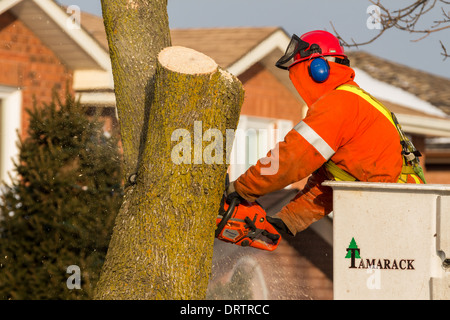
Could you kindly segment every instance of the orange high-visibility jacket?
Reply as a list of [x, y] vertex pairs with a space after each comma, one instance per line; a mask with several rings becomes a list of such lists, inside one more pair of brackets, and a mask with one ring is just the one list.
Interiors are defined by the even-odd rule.
[[[329, 61], [331, 71], [330, 76], [326, 82], [320, 84], [313, 81], [308, 73], [308, 61], [296, 65], [289, 70], [290, 79], [308, 106], [307, 116], [293, 128], [277, 146], [250, 168], [234, 182], [234, 188], [245, 199], [253, 201], [260, 196], [280, 189], [310, 176], [304, 189], [298, 193], [294, 199], [277, 214], [293, 234], [303, 230], [332, 211], [332, 188], [321, 186], [322, 182], [333, 178], [323, 165], [330, 159], [339, 167], [360, 181], [383, 182], [397, 182], [402, 170], [403, 160], [399, 134], [388, 118], [367, 101], [356, 94], [345, 90], [334, 90], [343, 84], [359, 86], [353, 81], [355, 74], [352, 68]], [[416, 183], [416, 181], [408, 176], [408, 182]], [[268, 166], [277, 170], [267, 170]]]

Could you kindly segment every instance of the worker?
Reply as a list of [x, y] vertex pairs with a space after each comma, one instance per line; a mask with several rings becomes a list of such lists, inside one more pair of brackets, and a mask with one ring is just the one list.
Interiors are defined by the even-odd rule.
[[[329, 32], [317, 30], [306, 33], [300, 37], [293, 35], [284, 55], [276, 63], [277, 67], [288, 70], [290, 80], [308, 107], [308, 111], [304, 119], [293, 128], [277, 146], [229, 185], [227, 192], [229, 198], [239, 197], [251, 202], [264, 195], [283, 188], [303, 179], [309, 177], [304, 188], [285, 206], [274, 217], [268, 217], [268, 221], [281, 233], [296, 234], [333, 211], [332, 189], [321, 184], [326, 180], [346, 180], [391, 183], [426, 183], [418, 159], [420, 154], [404, 135], [394, 115], [378, 101], [360, 88], [354, 80], [355, 73], [338, 39]], [[267, 170], [274, 162], [278, 164], [275, 170]]]

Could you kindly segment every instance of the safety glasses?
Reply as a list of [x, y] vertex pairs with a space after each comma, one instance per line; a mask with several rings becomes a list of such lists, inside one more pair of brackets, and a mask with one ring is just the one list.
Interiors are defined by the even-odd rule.
[[320, 47], [316, 44], [312, 44], [310, 49], [306, 50], [310, 47], [309, 43], [300, 39], [297, 35], [293, 34], [284, 55], [275, 63], [276, 67], [286, 70], [295, 62], [295, 57], [298, 53], [300, 56], [300, 58], [304, 58], [308, 57], [314, 53], [321, 53], [322, 51]]

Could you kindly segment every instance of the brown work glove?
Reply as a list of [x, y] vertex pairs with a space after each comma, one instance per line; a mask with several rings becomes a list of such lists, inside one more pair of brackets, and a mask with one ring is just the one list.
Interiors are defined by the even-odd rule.
[[282, 220], [281, 218], [280, 218], [268, 216], [266, 218], [269, 223], [281, 234], [287, 234], [293, 236], [292, 232], [291, 232]]

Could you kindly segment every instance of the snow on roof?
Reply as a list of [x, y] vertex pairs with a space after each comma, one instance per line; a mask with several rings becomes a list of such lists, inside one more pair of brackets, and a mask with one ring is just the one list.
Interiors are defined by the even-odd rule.
[[368, 73], [358, 68], [353, 68], [355, 72], [355, 81], [359, 86], [378, 99], [391, 102], [425, 113], [432, 115], [444, 117], [448, 117], [448, 115], [440, 109], [431, 104], [404, 90], [371, 77]]

